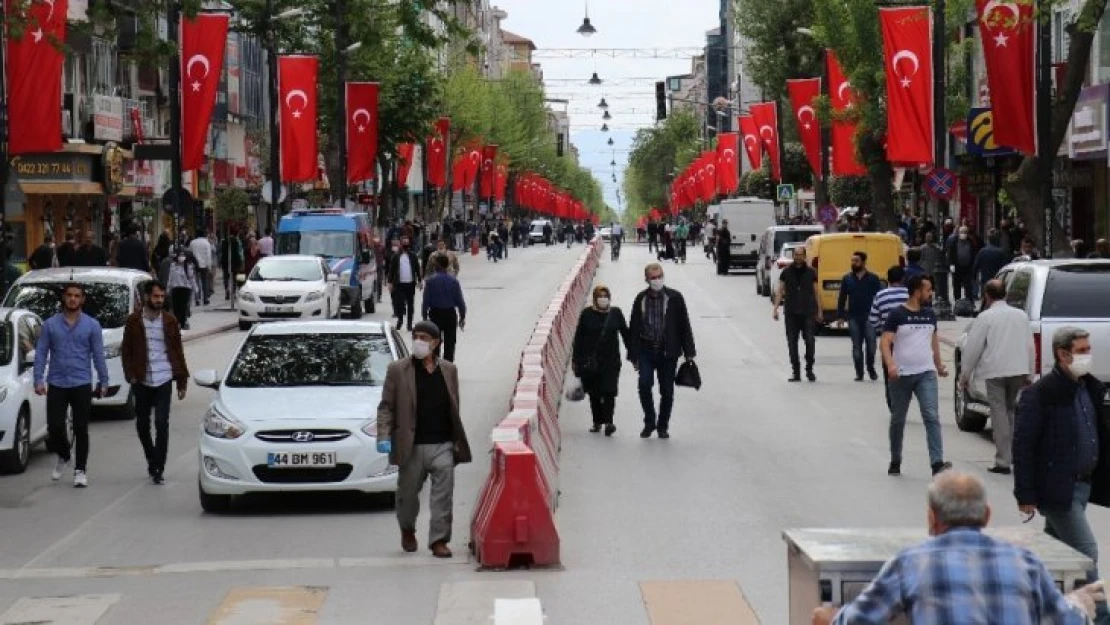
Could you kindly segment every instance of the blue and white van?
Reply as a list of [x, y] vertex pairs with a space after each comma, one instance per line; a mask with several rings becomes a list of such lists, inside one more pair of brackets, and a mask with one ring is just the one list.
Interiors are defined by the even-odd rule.
[[275, 254], [303, 254], [321, 256], [327, 259], [331, 271], [339, 276], [341, 291], [341, 306], [348, 308], [353, 318], [360, 318], [364, 310], [369, 313], [375, 312], [375, 297], [378, 275], [370, 221], [366, 214], [347, 212], [341, 208], [297, 209], [280, 219], [275, 244]]

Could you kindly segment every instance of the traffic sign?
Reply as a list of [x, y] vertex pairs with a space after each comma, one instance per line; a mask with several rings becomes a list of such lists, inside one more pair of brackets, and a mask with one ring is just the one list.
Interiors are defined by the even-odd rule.
[[784, 202], [793, 200], [795, 196], [794, 184], [781, 184], [777, 186], [777, 191], [776, 196], [778, 201]]
[[835, 206], [830, 204], [821, 207], [818, 212], [818, 218], [821, 223], [827, 226], [836, 222], [838, 218], [838, 212]]
[[927, 190], [933, 197], [938, 199], [947, 200], [951, 198], [955, 191], [957, 179], [953, 172], [944, 168], [934, 168], [926, 177], [925, 183]]

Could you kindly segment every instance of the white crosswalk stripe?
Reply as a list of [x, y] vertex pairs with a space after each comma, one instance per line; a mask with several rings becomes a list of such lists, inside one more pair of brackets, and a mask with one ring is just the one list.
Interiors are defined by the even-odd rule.
[[73, 595], [75, 596], [21, 598], [0, 616], [0, 625], [94, 625], [122, 596], [117, 594], [104, 594], [102, 595]]

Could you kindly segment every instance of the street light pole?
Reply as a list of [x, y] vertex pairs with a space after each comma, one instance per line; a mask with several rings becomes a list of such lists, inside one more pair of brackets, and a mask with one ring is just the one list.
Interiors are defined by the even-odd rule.
[[[933, 19], [933, 85], [935, 168], [944, 168], [947, 163], [947, 131], [945, 105], [946, 91], [946, 0], [936, 0], [936, 7]], [[948, 201], [937, 197], [936, 203], [938, 224], [942, 217], [948, 213]]]
[[181, 152], [181, 115], [179, 37], [180, 5], [175, 1], [171, 1], [168, 8], [167, 24], [169, 37], [172, 44], [172, 51], [169, 63], [169, 94], [171, 161], [171, 208], [174, 215], [175, 244], [180, 235], [180, 227], [184, 220], [182, 201], [183, 190]]
[[270, 121], [269, 119], [270, 149], [270, 178], [271, 190], [269, 226], [272, 228], [276, 226], [277, 217], [279, 213], [278, 206], [281, 196], [280, 145], [279, 126], [279, 105], [276, 33], [273, 0], [265, 0], [265, 18], [267, 22], [267, 43]]
[[348, 26], [345, 18], [346, 0], [335, 0], [334, 6], [336, 25], [335, 43], [336, 55], [337, 87], [336, 122], [335, 131], [338, 141], [339, 180], [336, 187], [339, 206], [346, 208], [347, 188], [347, 146], [346, 125], [347, 121], [346, 104], [346, 91], [345, 84]]
[[[1040, 195], [1044, 213], [1044, 235], [1041, 243], [1043, 258], [1052, 258], [1053, 254], [1054, 201], [1052, 195], [1052, 175], [1055, 157], [1050, 147], [1052, 135], [1051, 121], [1052, 117], [1051, 34], [1051, 22], [1042, 17], [1038, 22], [1036, 107], [1037, 131], [1037, 168], [1041, 181]], [[1048, 0], [1040, 0], [1038, 8], [1043, 9], [1050, 7]]]

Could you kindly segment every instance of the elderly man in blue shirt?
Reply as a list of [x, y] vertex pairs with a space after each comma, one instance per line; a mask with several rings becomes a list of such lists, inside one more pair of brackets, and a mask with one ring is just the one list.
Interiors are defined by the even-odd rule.
[[434, 254], [431, 259], [435, 266], [435, 273], [429, 277], [425, 284], [422, 301], [422, 318], [433, 322], [441, 330], [443, 349], [443, 359], [449, 362], [454, 362], [457, 328], [465, 328], [466, 306], [460, 283], [449, 271], [450, 259], [446, 254]]
[[[71, 460], [71, 446], [66, 427], [67, 411], [71, 411], [76, 450], [76, 460], [74, 470], [74, 486], [80, 488], [88, 487], [86, 468], [89, 448], [88, 426], [93, 396], [102, 397], [110, 382], [104, 351], [100, 322], [82, 312], [85, 299], [84, 287], [76, 282], [65, 285], [61, 295], [62, 310], [45, 321], [37, 342], [33, 372], [36, 394], [46, 395], [48, 430], [47, 449], [59, 456], [51, 479], [60, 480]], [[94, 392], [92, 368], [95, 364], [99, 384]]]
[[1063, 595], [1057, 587], [1054, 578], [1041, 561], [1028, 550], [986, 535], [981, 531], [989, 523], [991, 512], [982, 483], [973, 476], [948, 470], [936, 476], [928, 491], [928, 527], [931, 538], [919, 545], [906, 549], [885, 564], [877, 576], [863, 592], [844, 608], [828, 607], [816, 609], [813, 620], [816, 625], [885, 625], [895, 617], [905, 614], [912, 625], [1036, 625], [1046, 623], [1061, 625], [1085, 625], [1089, 616], [1094, 616], [1096, 602], [1105, 599], [1101, 581]]

